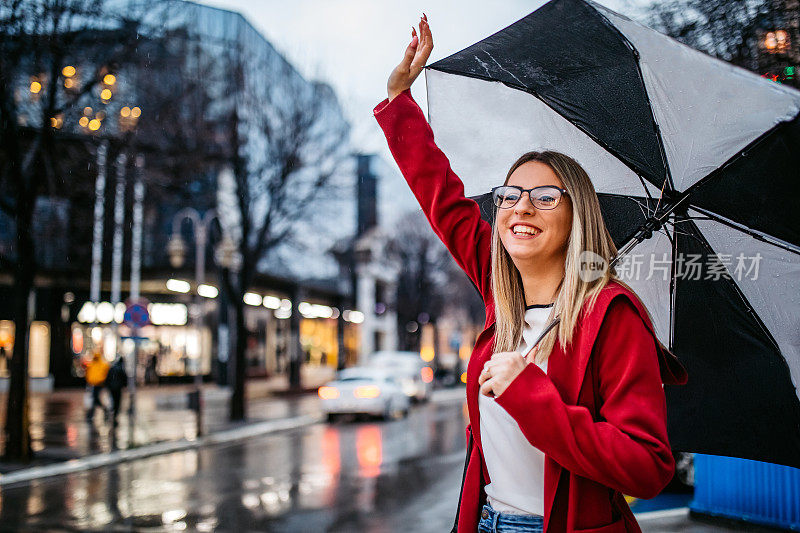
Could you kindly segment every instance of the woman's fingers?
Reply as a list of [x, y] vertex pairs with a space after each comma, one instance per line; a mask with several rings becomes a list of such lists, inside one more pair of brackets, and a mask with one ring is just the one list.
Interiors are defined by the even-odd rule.
[[404, 67], [409, 68], [416, 54], [419, 42], [419, 38], [413, 26], [412, 27], [412, 37], [404, 52], [403, 59], [400, 64], [400, 67]]
[[481, 385], [479, 389], [479, 393], [491, 397], [495, 397], [494, 388], [495, 382], [495, 378], [490, 378]]
[[484, 369], [479, 375], [478, 381], [479, 385], [489, 379], [489, 375], [485, 370], [485, 366]]
[[415, 56], [411, 65], [412, 75], [418, 74], [424, 67], [431, 53], [433, 46], [432, 34], [426, 18], [421, 18], [419, 25], [420, 30], [419, 35], [420, 37]]
[[402, 92], [410, 87], [423, 69], [430, 55], [432, 48], [432, 38], [427, 19], [423, 14], [419, 23], [419, 34], [412, 25], [412, 38], [405, 51], [403, 59], [391, 73], [387, 83], [388, 96], [390, 101]]

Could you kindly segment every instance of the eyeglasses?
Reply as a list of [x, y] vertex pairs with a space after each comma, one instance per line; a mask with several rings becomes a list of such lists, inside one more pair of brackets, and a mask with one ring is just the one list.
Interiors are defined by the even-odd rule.
[[550, 210], [555, 208], [560, 202], [563, 195], [568, 195], [567, 190], [556, 186], [548, 185], [536, 187], [529, 189], [524, 189], [520, 187], [511, 185], [505, 185], [496, 187], [491, 190], [494, 205], [499, 208], [505, 209], [514, 207], [520, 200], [524, 192], [528, 192], [529, 197], [535, 208], [542, 210]]

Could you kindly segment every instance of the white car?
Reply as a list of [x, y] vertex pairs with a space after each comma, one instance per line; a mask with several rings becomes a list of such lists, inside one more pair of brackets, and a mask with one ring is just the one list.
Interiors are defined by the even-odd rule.
[[380, 369], [369, 367], [352, 367], [341, 370], [337, 375], [336, 379], [319, 388], [318, 395], [320, 397], [323, 411], [327, 414], [328, 421], [334, 421], [339, 414], [369, 414], [388, 419], [408, 416], [410, 406], [410, 400], [403, 390], [400, 383], [389, 373]]
[[406, 395], [414, 401], [421, 402], [428, 400], [433, 386], [433, 369], [420, 356], [419, 352], [405, 351], [377, 351], [367, 358], [366, 366], [381, 369], [388, 372], [399, 380]]

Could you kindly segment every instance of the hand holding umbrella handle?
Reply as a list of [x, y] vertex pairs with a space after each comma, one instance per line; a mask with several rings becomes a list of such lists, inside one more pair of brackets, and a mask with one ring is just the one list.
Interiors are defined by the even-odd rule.
[[390, 75], [387, 83], [388, 97], [390, 101], [410, 87], [422, 71], [428, 59], [433, 48], [433, 43], [431, 31], [426, 18], [423, 12], [419, 25], [419, 37], [412, 25], [412, 39], [406, 49], [403, 59]]

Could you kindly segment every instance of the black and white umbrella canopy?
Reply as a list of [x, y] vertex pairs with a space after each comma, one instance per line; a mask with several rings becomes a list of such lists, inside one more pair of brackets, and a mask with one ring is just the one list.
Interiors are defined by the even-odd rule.
[[578, 0], [553, 0], [507, 28], [426, 68], [429, 118], [438, 144], [464, 182], [466, 194], [478, 200], [488, 218], [492, 213], [489, 189], [502, 183], [508, 168], [523, 152], [552, 149], [574, 157], [588, 172], [599, 195], [606, 223], [624, 258], [616, 265], [621, 277], [635, 289], [650, 310], [659, 339], [672, 350], [688, 370], [689, 382], [681, 386], [666, 385], [670, 441], [675, 450], [747, 458], [800, 467], [800, 214], [800, 92], [708, 56], [595, 3]]

